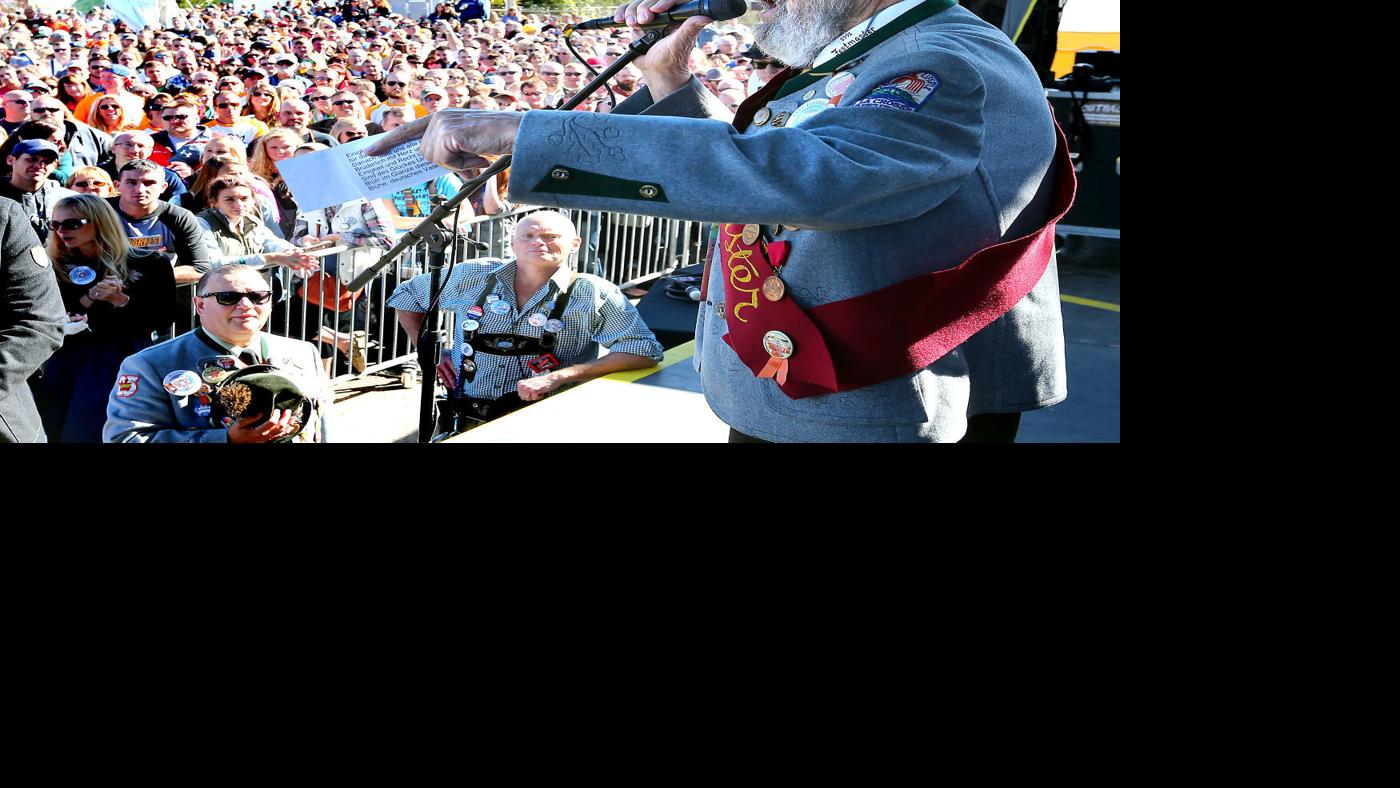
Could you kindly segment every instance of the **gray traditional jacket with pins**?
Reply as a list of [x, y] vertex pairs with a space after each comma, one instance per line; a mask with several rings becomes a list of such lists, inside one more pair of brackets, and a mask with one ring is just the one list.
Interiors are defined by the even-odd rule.
[[[753, 125], [743, 132], [709, 118], [727, 116], [696, 80], [654, 105], [644, 90], [609, 115], [568, 112], [527, 112], [516, 139], [509, 196], [525, 203], [650, 214], [683, 219], [763, 225], [766, 236], [792, 243], [782, 274], [789, 295], [805, 308], [870, 293], [929, 272], [955, 267], [979, 249], [1035, 231], [1048, 217], [1056, 140], [1050, 108], [1032, 66], [1003, 33], [958, 6], [915, 23], [841, 68], [854, 76], [836, 105], [793, 126]], [[725, 342], [724, 275], [717, 256], [710, 261], [708, 290], [698, 318], [695, 362], [708, 403], [719, 417], [742, 433], [773, 441], [957, 441], [971, 413], [1024, 411], [1053, 404], [1066, 397], [1064, 345], [1055, 262], [1017, 307], [920, 372], [859, 389], [798, 399], [788, 398], [772, 379], [758, 379]], [[935, 74], [938, 87], [915, 111], [855, 104], [899, 77]], [[767, 105], [771, 117], [787, 116], [809, 100], [824, 98], [828, 77]]]
[[[103, 432], [103, 442], [156, 442], [227, 443], [227, 429], [210, 427], [210, 419], [195, 412], [200, 403], [198, 395], [181, 395], [167, 391], [162, 382], [173, 372], [188, 370], [200, 375], [202, 359], [229, 354], [217, 351], [197, 335], [194, 330], [131, 355], [123, 361], [108, 402], [107, 419]], [[330, 403], [328, 382], [316, 347], [308, 342], [261, 333], [251, 346], [264, 362], [274, 365], [295, 379], [300, 390], [317, 403], [312, 419], [319, 419], [320, 441], [326, 441], [326, 414]], [[259, 340], [266, 341], [267, 354], [262, 353]]]

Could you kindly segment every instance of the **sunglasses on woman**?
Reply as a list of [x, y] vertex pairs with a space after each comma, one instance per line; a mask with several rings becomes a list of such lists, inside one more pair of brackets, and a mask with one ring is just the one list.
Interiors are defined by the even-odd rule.
[[236, 306], [245, 296], [253, 304], [257, 305], [266, 304], [270, 299], [272, 295], [271, 291], [253, 291], [249, 292], [227, 291], [223, 291], [204, 294], [199, 297], [206, 298], [213, 297], [221, 306]]
[[[65, 230], [70, 231], [75, 231], [90, 223], [90, 220], [85, 218], [71, 218], [60, 221], [54, 220], [49, 220], [48, 225], [51, 231]], [[75, 183], [76, 186], [85, 186], [85, 183]]]
[[[88, 181], [74, 181], [70, 186], [74, 188], [85, 188], [101, 186], [112, 186], [110, 182], [93, 179]], [[78, 229], [81, 225], [68, 228], [65, 229]], [[79, 220], [85, 223], [89, 220]], [[67, 220], [70, 221], [80, 221], [78, 220]], [[51, 221], [51, 229], [57, 229], [52, 227]]]

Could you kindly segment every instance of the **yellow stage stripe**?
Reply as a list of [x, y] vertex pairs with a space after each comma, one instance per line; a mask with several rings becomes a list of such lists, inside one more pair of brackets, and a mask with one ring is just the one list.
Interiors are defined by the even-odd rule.
[[1115, 312], [1120, 312], [1120, 306], [1116, 304], [1073, 296], [1061, 294], [1061, 300], [1067, 302]]
[[635, 370], [628, 370], [610, 374], [601, 379], [626, 383], [630, 383], [656, 373], [672, 365], [691, 358], [694, 352], [694, 340], [667, 350], [662, 360], [658, 366]]

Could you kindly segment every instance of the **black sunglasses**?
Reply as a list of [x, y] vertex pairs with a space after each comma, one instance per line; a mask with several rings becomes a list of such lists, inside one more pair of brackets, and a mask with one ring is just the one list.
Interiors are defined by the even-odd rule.
[[[90, 220], [85, 218], [72, 218], [60, 221], [54, 220], [49, 220], [48, 225], [51, 231], [65, 230], [70, 231], [75, 231], [90, 223]], [[84, 186], [87, 184], [74, 184]]]
[[403, 82], [393, 81], [386, 81], [383, 83], [387, 86], [400, 86], [407, 84]]
[[162, 119], [166, 121], [170, 121], [177, 120], [184, 118], [193, 118], [194, 116], [190, 114], [170, 114], [166, 115], [162, 115]]
[[32, 109], [33, 113], [45, 114], [52, 113], [58, 113], [62, 112], [62, 108], [44, 107], [36, 107]]
[[340, 101], [336, 101], [332, 102], [333, 106], [349, 106], [354, 104], [357, 102], [354, 100], [344, 100]]
[[222, 306], [236, 306], [245, 296], [252, 304], [259, 305], [267, 303], [272, 297], [272, 291], [252, 291], [248, 292], [228, 291], [223, 291], [204, 294], [200, 297], [204, 298], [213, 297]]

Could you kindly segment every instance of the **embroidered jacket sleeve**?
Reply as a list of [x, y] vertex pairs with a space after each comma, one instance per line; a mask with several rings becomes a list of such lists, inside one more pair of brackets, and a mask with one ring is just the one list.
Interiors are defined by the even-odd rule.
[[[526, 113], [516, 138], [510, 194], [514, 201], [550, 206], [645, 213], [679, 219], [789, 225], [830, 230], [883, 225], [921, 216], [954, 194], [978, 167], [983, 137], [984, 83], [977, 70], [955, 53], [931, 48], [890, 65], [888, 73], [868, 68], [838, 106], [831, 107], [795, 127], [764, 128], [742, 133], [720, 120], [642, 115], [575, 113]], [[917, 111], [850, 105], [872, 90], [908, 72], [929, 72], [940, 76], [938, 92]]]

